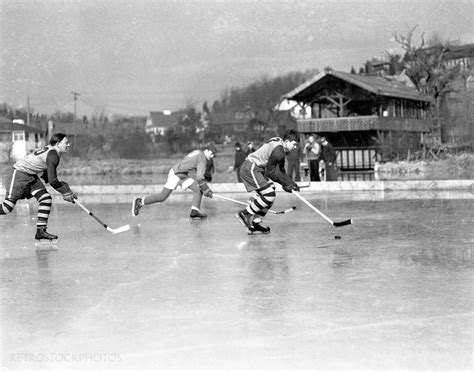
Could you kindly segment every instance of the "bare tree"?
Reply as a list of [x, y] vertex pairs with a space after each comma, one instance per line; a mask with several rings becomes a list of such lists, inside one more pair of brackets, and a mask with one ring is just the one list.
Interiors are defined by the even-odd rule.
[[[393, 35], [395, 40], [405, 52], [404, 57], [399, 61], [400, 67], [412, 80], [419, 92], [432, 97], [435, 103], [433, 113], [433, 129], [436, 135], [442, 140], [446, 139], [444, 127], [447, 112], [446, 99], [449, 93], [456, 91], [453, 84], [457, 78], [461, 76], [461, 71], [459, 66], [455, 64], [448, 64], [450, 47], [458, 43], [449, 40], [443, 41], [439, 34], [434, 34], [426, 43], [424, 31], [421, 35], [420, 45], [415, 45], [413, 42], [414, 33], [418, 25], [416, 25], [408, 31], [406, 36], [398, 34]], [[394, 61], [396, 61], [395, 56], [392, 56]]]

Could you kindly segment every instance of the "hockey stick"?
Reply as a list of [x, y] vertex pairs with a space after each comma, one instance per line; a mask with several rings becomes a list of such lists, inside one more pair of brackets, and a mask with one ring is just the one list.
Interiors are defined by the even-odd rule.
[[[248, 205], [248, 203], [240, 201], [217, 194], [213, 194], [213, 196], [226, 200], [243, 205]], [[275, 214], [279, 215], [284, 214], [291, 212], [297, 208], [294, 206], [290, 208], [282, 211], [279, 211], [269, 210], [269, 212]]]
[[75, 200], [75, 204], [76, 204], [92, 217], [97, 221], [104, 227], [109, 231], [114, 234], [115, 234], [127, 231], [130, 229], [130, 225], [128, 224], [115, 229], [109, 227], [102, 221], [97, 217], [77, 200]]
[[293, 191], [291, 192], [307, 205], [314, 211], [335, 227], [339, 227], [347, 225], [352, 224], [352, 220], [350, 219], [338, 222], [335, 222], [325, 215], [309, 202], [304, 198], [297, 192]]

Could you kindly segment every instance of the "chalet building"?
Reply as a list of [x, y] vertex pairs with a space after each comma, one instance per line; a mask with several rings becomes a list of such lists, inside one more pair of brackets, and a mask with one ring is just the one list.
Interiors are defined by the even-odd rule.
[[327, 68], [323, 72], [284, 95], [283, 99], [296, 102], [302, 109], [300, 113], [306, 113], [308, 108], [311, 114], [306, 117], [297, 119], [297, 130], [304, 134], [316, 133], [321, 136], [326, 136], [338, 152], [338, 167], [342, 172], [373, 171], [375, 162], [397, 158], [397, 156], [406, 156], [407, 152], [420, 150], [424, 134], [429, 132], [427, 121], [427, 111], [432, 102], [431, 98], [420, 95], [406, 75], [377, 77], [351, 74]]
[[3, 118], [0, 118], [0, 161], [5, 162], [11, 159], [11, 160], [15, 161], [25, 156], [38, 148], [44, 146], [45, 142], [44, 134], [42, 130], [31, 126], [25, 125], [23, 120], [11, 120]]

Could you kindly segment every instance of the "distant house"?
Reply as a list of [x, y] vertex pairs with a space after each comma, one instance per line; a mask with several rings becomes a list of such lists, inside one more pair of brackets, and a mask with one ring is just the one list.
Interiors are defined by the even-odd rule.
[[146, 121], [145, 130], [147, 134], [155, 136], [159, 135], [164, 136], [167, 130], [176, 128], [178, 122], [186, 115], [181, 112], [176, 112], [174, 113], [168, 110], [162, 111], [151, 111], [148, 115]]
[[297, 102], [304, 113], [309, 108], [311, 117], [297, 118], [298, 131], [305, 134], [314, 133], [327, 137], [338, 151], [338, 166], [343, 171], [361, 171], [373, 170], [375, 160], [386, 160], [406, 155], [408, 151], [414, 152], [420, 149], [424, 134], [429, 132], [427, 120], [427, 111], [433, 100], [419, 93], [406, 75], [377, 77], [352, 74], [326, 68], [324, 71], [286, 94], [281, 99]]
[[34, 127], [25, 125], [23, 120], [11, 120], [4, 118], [0, 118], [0, 161], [5, 162], [11, 159], [15, 161], [34, 151], [34, 149], [44, 146], [45, 142], [43, 131]]
[[270, 136], [282, 134], [285, 129], [289, 129], [296, 128], [296, 119], [292, 117], [289, 111], [283, 110], [254, 111], [250, 110], [238, 110], [238, 111], [222, 113], [213, 113], [210, 117], [210, 127], [213, 131], [225, 136], [232, 136], [240, 138], [247, 138], [246, 134], [252, 134], [255, 140], [262, 140]]
[[266, 112], [258, 112], [256, 118], [259, 122], [264, 123], [265, 138], [266, 137], [277, 135], [281, 136], [286, 130], [293, 129], [297, 130], [297, 122], [296, 118], [292, 116], [291, 110], [279, 110], [273, 109]]
[[212, 113], [210, 117], [210, 127], [215, 130], [225, 135], [230, 135], [237, 134], [245, 132], [249, 130], [249, 123], [256, 118], [255, 113], [250, 111], [236, 111], [234, 112], [216, 113]]
[[[460, 66], [461, 70], [465, 71], [467, 70], [471, 70], [474, 65], [474, 43], [469, 44], [457, 45], [448, 46], [443, 50], [444, 58], [447, 62], [448, 67], [456, 65]], [[420, 49], [417, 53], [420, 54], [433, 55], [431, 54], [437, 53], [437, 46]]]

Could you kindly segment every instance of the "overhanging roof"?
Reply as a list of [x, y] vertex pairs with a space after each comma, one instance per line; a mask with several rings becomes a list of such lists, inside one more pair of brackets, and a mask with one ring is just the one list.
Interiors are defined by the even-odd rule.
[[432, 102], [431, 97], [420, 94], [415, 88], [399, 80], [392, 76], [382, 77], [358, 75], [334, 70], [328, 67], [325, 71], [319, 74], [302, 84], [283, 96], [283, 98], [298, 101], [310, 101], [327, 87], [333, 79], [338, 79], [350, 84], [358, 87], [379, 96], [393, 97], [426, 102]]

